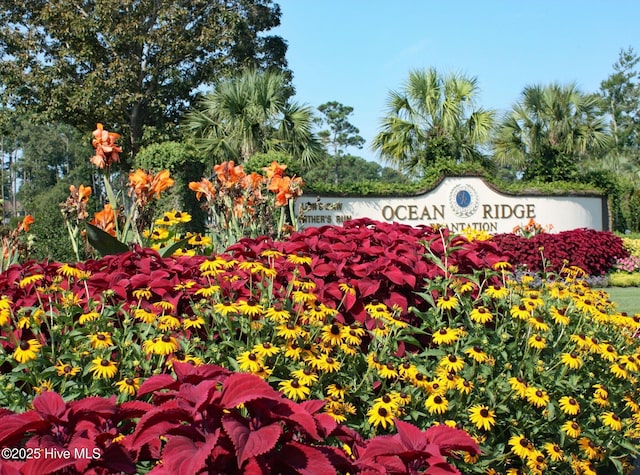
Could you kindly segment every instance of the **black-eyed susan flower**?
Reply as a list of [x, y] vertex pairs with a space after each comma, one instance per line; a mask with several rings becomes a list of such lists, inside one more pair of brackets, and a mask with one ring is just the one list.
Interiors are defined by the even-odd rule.
[[389, 411], [395, 413], [399, 407], [399, 403], [397, 399], [395, 399], [391, 394], [385, 394], [373, 400], [373, 408], [379, 407], [383, 407]]
[[538, 474], [542, 474], [547, 468], [546, 459], [543, 453], [539, 450], [535, 450], [527, 460], [526, 464], [529, 469], [532, 473]]
[[600, 418], [604, 425], [616, 431], [622, 431], [622, 422], [620, 417], [613, 412], [609, 411], [603, 413]]
[[301, 384], [297, 379], [292, 379], [290, 380], [285, 380], [280, 382], [279, 385], [280, 390], [284, 393], [286, 397], [297, 401], [306, 399], [310, 393], [310, 388]]
[[567, 367], [571, 369], [579, 369], [583, 365], [583, 361], [580, 356], [578, 352], [573, 351], [568, 353], [562, 353], [560, 358], [562, 363]]
[[611, 365], [610, 365], [609, 369], [612, 374], [617, 378], [622, 379], [628, 379], [629, 375], [624, 364], [620, 363], [615, 363]]
[[82, 313], [79, 317], [77, 322], [81, 325], [87, 324], [86, 323], [95, 321], [99, 318], [100, 314], [99, 313], [95, 311], [90, 311], [92, 312]]
[[113, 346], [113, 342], [109, 333], [107, 332], [97, 332], [99, 333], [90, 336], [90, 344], [92, 348], [99, 349], [105, 349]]
[[287, 255], [287, 256], [286, 260], [291, 263], [297, 265], [311, 265], [312, 261], [311, 257], [301, 252], [297, 252], [299, 253], [291, 254]]
[[457, 309], [459, 305], [459, 301], [457, 297], [448, 295], [444, 295], [439, 297], [436, 301], [436, 306], [444, 310], [450, 310]]
[[58, 376], [70, 377], [74, 376], [80, 372], [80, 368], [71, 364], [59, 362], [59, 363], [55, 365], [56, 372]]
[[559, 445], [551, 442], [544, 443], [544, 448], [547, 453], [548, 457], [554, 462], [562, 461], [564, 457], [564, 453]]
[[121, 393], [127, 394], [133, 396], [140, 387], [140, 378], [125, 378], [117, 382], [116, 386]]
[[314, 384], [318, 381], [318, 374], [312, 370], [306, 367], [300, 368], [291, 372], [291, 376], [292, 376], [301, 384], [306, 386], [310, 386]]
[[58, 267], [57, 273], [64, 276], [68, 278], [72, 277], [78, 279], [83, 277], [83, 271], [66, 263]]
[[342, 343], [346, 336], [348, 332], [348, 328], [336, 322], [336, 323], [331, 324], [323, 326], [321, 330], [321, 341], [327, 343], [334, 346], [338, 346]]
[[425, 400], [425, 406], [430, 414], [443, 414], [448, 410], [449, 404], [448, 400], [443, 396], [436, 394], [432, 394]]
[[456, 389], [462, 394], [468, 395], [472, 391], [474, 387], [474, 383], [471, 381], [467, 380], [463, 378], [458, 378], [456, 384]]
[[478, 363], [483, 363], [489, 361], [489, 356], [483, 351], [481, 347], [476, 345], [471, 348], [464, 350], [464, 353], [468, 355], [472, 359]]
[[527, 342], [529, 346], [535, 349], [540, 350], [544, 349], [546, 346], [546, 339], [539, 334], [534, 334], [528, 338]]
[[294, 361], [298, 361], [302, 358], [303, 354], [303, 348], [295, 341], [291, 341], [287, 343], [285, 348], [284, 355], [285, 357]]
[[539, 408], [546, 407], [549, 402], [549, 396], [546, 390], [539, 388], [533, 387], [529, 387], [526, 391], [526, 398], [528, 402], [534, 406]]
[[239, 365], [240, 371], [250, 372], [254, 372], [259, 370], [264, 364], [264, 360], [255, 353], [251, 351], [245, 351], [236, 358]]
[[250, 298], [246, 300], [240, 300], [238, 303], [238, 311], [243, 314], [249, 317], [253, 317], [261, 315], [264, 313], [264, 308], [258, 301], [253, 298]]
[[506, 287], [494, 285], [489, 285], [484, 292], [484, 294], [491, 298], [496, 299], [501, 299], [506, 298], [509, 294], [509, 289]]
[[567, 313], [567, 308], [560, 308], [552, 307], [550, 311], [552, 318], [555, 323], [559, 325], [566, 326], [570, 323], [570, 319]]
[[470, 312], [469, 317], [472, 321], [476, 323], [483, 324], [493, 321], [493, 316], [491, 312], [484, 306], [480, 306], [475, 308]]
[[298, 325], [293, 322], [289, 322], [278, 325], [275, 329], [276, 329], [276, 335], [285, 339], [286, 340], [294, 340], [303, 335], [304, 331], [302, 327]]
[[565, 414], [572, 415], [577, 415], [580, 411], [580, 405], [578, 401], [574, 398], [569, 396], [564, 396], [559, 399], [559, 404], [560, 408]]
[[143, 344], [143, 348], [148, 356], [150, 354], [163, 355], [168, 355], [175, 352], [179, 350], [179, 345], [177, 339], [170, 335], [162, 335], [164, 336], [152, 338], [154, 340], [146, 340]]
[[561, 430], [570, 437], [573, 438], [577, 439], [580, 435], [581, 433], [581, 429], [578, 423], [574, 421], [567, 421], [561, 426]]
[[614, 346], [607, 342], [603, 342], [598, 345], [599, 349], [598, 353], [599, 353], [600, 357], [610, 362], [616, 361], [618, 357], [618, 354]]
[[410, 378], [410, 383], [414, 386], [420, 388], [429, 390], [430, 386], [431, 386], [431, 382], [428, 377], [424, 374], [418, 371], [417, 370], [411, 379]]
[[523, 459], [528, 459], [535, 453], [535, 449], [531, 441], [527, 438], [525, 436], [516, 434], [509, 439], [508, 443], [511, 448], [511, 452]]
[[528, 324], [532, 326], [535, 331], [541, 332], [545, 332], [549, 330], [549, 325], [545, 322], [543, 317], [540, 315], [527, 319]]
[[460, 333], [459, 329], [455, 329], [447, 327], [443, 327], [433, 334], [432, 338], [434, 343], [441, 345], [449, 345], [454, 343], [460, 339]]
[[279, 323], [284, 323], [288, 321], [291, 317], [290, 312], [286, 309], [284, 307], [282, 302], [275, 302], [272, 306], [268, 307], [265, 312], [265, 317]]
[[413, 379], [418, 372], [418, 370], [416, 366], [408, 361], [403, 361], [398, 367], [398, 371], [401, 378], [405, 380], [409, 380]]
[[252, 351], [254, 353], [260, 358], [262, 359], [276, 355], [280, 350], [280, 348], [274, 345], [269, 342], [263, 342], [253, 346]]
[[24, 277], [18, 282], [18, 286], [23, 289], [28, 286], [32, 284], [36, 283], [40, 281], [44, 278], [44, 274], [35, 274], [33, 275]]
[[375, 300], [365, 305], [365, 310], [372, 318], [376, 319], [385, 318], [391, 318], [391, 313], [387, 305], [379, 301]]
[[346, 421], [348, 416], [356, 414], [356, 409], [354, 405], [350, 402], [338, 401], [330, 401], [325, 405], [324, 412], [329, 415], [338, 423], [342, 423]]
[[207, 236], [203, 236], [199, 233], [196, 233], [189, 237], [188, 241], [187, 241], [189, 245], [204, 247], [209, 246], [213, 243], [212, 242], [211, 238]]
[[320, 356], [317, 367], [320, 371], [329, 372], [329, 373], [338, 371], [342, 367], [341, 362], [331, 356], [325, 354]]
[[586, 437], [581, 437], [578, 441], [578, 445], [587, 458], [591, 460], [599, 458], [602, 454], [602, 449], [595, 444], [592, 440]]
[[449, 354], [441, 359], [439, 363], [439, 366], [446, 369], [447, 372], [451, 372], [458, 373], [463, 369], [465, 364], [463, 359], [453, 354]]
[[520, 398], [526, 398], [527, 394], [527, 390], [529, 389], [528, 383], [523, 379], [519, 377], [510, 377], [508, 381], [510, 385], [512, 390], [516, 392]]
[[479, 429], [483, 429], [489, 431], [496, 424], [495, 415], [495, 411], [491, 410], [486, 406], [482, 405], [474, 405], [469, 408], [469, 419], [471, 423], [475, 425]]
[[224, 316], [231, 314], [239, 313], [239, 309], [237, 304], [230, 301], [227, 299], [214, 304], [214, 311]]
[[618, 357], [618, 362], [628, 370], [626, 371], [634, 372], [638, 372], [640, 369], [640, 362], [637, 358], [632, 355], [622, 355]]
[[398, 377], [398, 372], [396, 366], [391, 362], [387, 362], [386, 364], [380, 365], [378, 369], [378, 373], [382, 379], [394, 379]]
[[13, 355], [14, 359], [20, 363], [25, 363], [32, 360], [35, 360], [42, 346], [37, 340], [32, 338], [27, 340], [21, 340], [18, 345], [14, 351]]
[[94, 378], [101, 379], [110, 379], [114, 377], [117, 373], [117, 364], [111, 360], [99, 357], [98, 357], [93, 360], [89, 370], [93, 375]]
[[375, 427], [381, 426], [386, 429], [388, 425], [391, 428], [394, 424], [393, 420], [394, 420], [395, 415], [390, 411], [384, 407], [378, 406], [373, 406], [367, 413], [369, 423]]
[[531, 311], [525, 304], [516, 305], [510, 308], [510, 312], [511, 316], [516, 319], [524, 320], [528, 320], [531, 316]]
[[347, 283], [339, 283], [339, 288], [345, 295], [349, 295], [353, 296], [357, 293], [354, 287]]
[[[172, 315], [162, 315], [158, 320], [158, 328], [162, 331], [176, 330], [182, 325], [181, 321], [176, 317]], [[184, 328], [187, 328], [186, 324]]]
[[134, 318], [143, 322], [143, 323], [150, 324], [154, 322], [157, 318], [157, 315], [155, 313], [142, 308], [136, 308], [133, 313]]

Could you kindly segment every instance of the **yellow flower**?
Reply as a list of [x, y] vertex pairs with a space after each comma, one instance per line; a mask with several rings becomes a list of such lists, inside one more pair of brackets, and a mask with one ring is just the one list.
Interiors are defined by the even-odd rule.
[[566, 366], [571, 369], [578, 369], [582, 366], [583, 362], [578, 353], [574, 351], [568, 353], [561, 353], [561, 362]]
[[257, 344], [252, 348], [252, 352], [256, 354], [259, 358], [263, 359], [277, 354], [281, 350], [277, 347], [268, 342]]
[[431, 394], [425, 402], [425, 406], [428, 410], [430, 414], [441, 414], [445, 413], [448, 409], [448, 400], [443, 396], [436, 394]]
[[482, 306], [475, 308], [471, 311], [469, 316], [472, 321], [476, 323], [483, 324], [493, 321], [493, 316], [486, 307]]
[[390, 411], [384, 407], [378, 406], [374, 406], [369, 410], [367, 414], [369, 423], [376, 427], [382, 425], [386, 430], [387, 426], [394, 426], [393, 418], [394, 420], [394, 414]]
[[551, 460], [555, 462], [563, 460], [564, 454], [561, 448], [556, 444], [550, 442], [544, 443], [544, 447]]
[[264, 361], [260, 357], [254, 353], [250, 351], [246, 351], [237, 356], [237, 361], [239, 365], [241, 371], [250, 372], [254, 372], [260, 369], [264, 365]]
[[74, 376], [80, 372], [80, 368], [67, 363], [67, 364], [60, 362], [55, 366], [55, 368], [58, 376], [70, 377]]
[[161, 337], [156, 337], [150, 341], [146, 340], [143, 344], [146, 354], [167, 355], [175, 352], [179, 350], [179, 345], [175, 337], [168, 335], [164, 335]]
[[164, 315], [158, 319], [158, 328], [162, 331], [174, 330], [179, 328], [181, 324], [180, 320], [176, 317], [171, 315]]
[[616, 431], [622, 431], [622, 423], [620, 417], [614, 413], [609, 411], [610, 412], [605, 412], [601, 415], [601, 419], [604, 425]]
[[473, 382], [467, 380], [463, 378], [458, 378], [457, 382], [456, 383], [456, 389], [461, 393], [467, 395], [473, 390], [474, 386]]
[[311, 257], [307, 256], [302, 253], [297, 253], [295, 254], [291, 254], [287, 255], [287, 261], [293, 264], [300, 265], [311, 265], [312, 261]]
[[510, 294], [508, 288], [504, 287], [499, 287], [495, 285], [491, 285], [489, 286], [488, 286], [484, 293], [488, 296], [495, 299], [501, 299], [506, 297]]
[[322, 355], [318, 361], [318, 369], [322, 371], [331, 372], [338, 371], [341, 367], [341, 363], [334, 358], [328, 355]]
[[610, 366], [610, 372], [616, 376], [617, 378], [624, 379], [628, 379], [629, 375], [624, 365], [619, 363], [615, 363]]
[[495, 417], [495, 412], [487, 407], [483, 405], [473, 405], [469, 410], [469, 420], [479, 429], [483, 429], [489, 431], [496, 424]]
[[276, 302], [274, 305], [266, 309], [265, 317], [273, 320], [279, 323], [286, 323], [291, 317], [290, 312], [283, 308], [282, 302]]
[[484, 352], [480, 346], [475, 346], [465, 350], [464, 353], [466, 354], [478, 363], [483, 363], [489, 360], [489, 356]]
[[105, 349], [114, 346], [110, 334], [107, 332], [99, 332], [94, 335], [90, 335], [90, 344], [92, 348], [99, 349]]
[[30, 339], [28, 340], [21, 340], [19, 344], [15, 350], [13, 355], [18, 363], [25, 363], [32, 360], [35, 360], [39, 351], [43, 346], [35, 339]]
[[105, 359], [99, 357], [92, 360], [92, 364], [90, 368], [90, 372], [92, 373], [94, 378], [101, 379], [109, 379], [114, 377], [117, 373], [117, 366], [115, 362]]
[[579, 438], [578, 444], [580, 448], [585, 454], [585, 455], [589, 460], [600, 458], [602, 454], [602, 449], [595, 445], [593, 441], [586, 437]]
[[577, 439], [581, 433], [581, 429], [579, 425], [574, 421], [566, 421], [561, 427], [562, 431], [566, 433], [569, 437], [575, 438]]
[[458, 308], [459, 300], [454, 296], [445, 295], [438, 298], [436, 302], [436, 307], [446, 310], [450, 310]]
[[568, 396], [562, 396], [559, 401], [559, 405], [562, 411], [566, 414], [571, 415], [577, 415], [580, 411], [580, 406], [578, 402], [575, 398]]
[[195, 233], [197, 234], [192, 235], [187, 242], [191, 245], [194, 246], [200, 246], [204, 247], [208, 246], [212, 244], [212, 240], [211, 238], [207, 236], [203, 236], [199, 233]]
[[188, 317], [183, 319], [183, 325], [185, 329], [190, 329], [192, 328], [199, 329], [203, 327], [205, 323], [204, 319], [201, 317], [196, 315], [192, 315]]
[[526, 397], [529, 403], [539, 408], [544, 407], [549, 403], [549, 396], [547, 392], [543, 389], [532, 387], [528, 387], [526, 393]]
[[526, 459], [530, 457], [535, 453], [535, 449], [531, 441], [525, 437], [521, 435], [514, 435], [509, 439], [508, 443], [511, 447], [511, 452], [523, 459]]
[[545, 348], [546, 346], [546, 339], [541, 336], [542, 335], [536, 334], [529, 337], [528, 341], [528, 345], [533, 348], [536, 349], [541, 350]]
[[464, 359], [460, 358], [453, 354], [449, 354], [440, 360], [439, 365], [444, 368], [449, 372], [455, 372], [455, 373], [459, 372], [463, 369], [464, 365]]
[[310, 395], [310, 388], [299, 383], [295, 378], [291, 380], [286, 380], [279, 383], [279, 387], [282, 392], [290, 399], [296, 400], [302, 400], [306, 399]]
[[603, 342], [598, 345], [599, 349], [599, 353], [602, 358], [610, 362], [617, 361], [618, 355], [616, 349], [610, 344], [606, 342]]
[[116, 382], [116, 386], [121, 393], [129, 394], [129, 395], [133, 396], [139, 388], [140, 384], [140, 378], [126, 378]]
[[35, 283], [43, 279], [44, 278], [44, 274], [36, 274], [29, 276], [25, 277], [19, 281], [18, 285], [20, 288], [24, 288], [31, 284]]
[[225, 300], [224, 301], [214, 304], [214, 308], [215, 312], [222, 314], [223, 316], [227, 316], [232, 313], [238, 313], [239, 311], [238, 307], [235, 303]]
[[140, 308], [136, 308], [133, 313], [134, 319], [140, 320], [144, 323], [149, 324], [153, 323], [156, 320], [157, 316], [156, 314], [147, 310]]
[[456, 342], [460, 337], [460, 333], [459, 329], [453, 329], [446, 327], [440, 329], [432, 335], [433, 342], [439, 345], [443, 344], [448, 345]]
[[531, 316], [531, 312], [527, 307], [526, 305], [522, 304], [514, 306], [513, 306], [510, 311], [511, 316], [514, 318], [524, 320], [529, 320], [530, 316]]
[[513, 391], [517, 393], [520, 398], [527, 398], [527, 391], [529, 388], [527, 382], [522, 379], [518, 377], [511, 377], [508, 381]]
[[291, 374], [299, 383], [303, 385], [308, 386], [315, 384], [319, 379], [317, 373], [305, 367], [306, 368], [301, 368], [291, 372]]
[[81, 314], [78, 319], [78, 323], [83, 326], [85, 323], [94, 321], [98, 319], [100, 315], [98, 312], [92, 311], [93, 312], [89, 312]]
[[58, 267], [57, 273], [62, 275], [68, 278], [72, 277], [77, 278], [82, 278], [83, 276], [83, 271], [74, 267], [70, 266], [71, 265], [64, 263], [59, 269]]
[[566, 309], [557, 309], [556, 307], [552, 307], [550, 312], [553, 319], [555, 323], [559, 325], [566, 326], [570, 323], [570, 319], [566, 314]]
[[243, 314], [250, 317], [257, 316], [263, 314], [264, 310], [263, 306], [258, 303], [255, 299], [251, 298], [246, 301], [242, 300], [238, 301], [238, 311]]

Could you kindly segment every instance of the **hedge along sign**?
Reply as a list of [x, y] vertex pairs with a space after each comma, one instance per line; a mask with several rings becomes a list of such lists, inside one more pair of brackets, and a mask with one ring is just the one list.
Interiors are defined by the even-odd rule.
[[498, 191], [478, 177], [446, 177], [433, 190], [420, 195], [405, 197], [342, 197], [320, 196], [314, 199], [304, 194], [296, 203], [303, 227], [320, 226], [328, 224], [340, 224], [348, 219], [367, 218], [387, 222], [396, 222], [412, 225], [445, 225], [453, 231], [461, 231], [468, 227], [493, 233], [511, 233], [514, 227], [527, 224], [531, 219], [544, 226], [551, 225], [553, 232], [582, 228], [601, 230], [609, 229], [605, 198], [600, 195], [578, 195], [548, 196], [528, 194], [510, 195]]

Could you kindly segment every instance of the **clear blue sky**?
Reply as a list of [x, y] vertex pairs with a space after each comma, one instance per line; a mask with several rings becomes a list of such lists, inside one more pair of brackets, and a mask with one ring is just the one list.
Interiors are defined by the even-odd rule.
[[281, 26], [269, 32], [282, 36], [288, 43], [287, 59], [294, 76], [293, 83], [297, 92], [295, 100], [313, 107], [334, 100], [355, 108], [351, 120], [368, 143], [363, 149], [350, 151], [369, 160], [375, 160], [376, 154], [370, 150], [370, 142], [378, 131], [389, 91], [400, 89], [411, 70], [432, 67], [443, 73], [457, 72], [478, 78], [480, 90], [478, 105], [501, 112], [508, 110], [518, 99], [526, 85], [575, 82], [583, 92], [596, 92], [601, 82], [611, 74], [621, 48], [633, 47], [640, 54], [640, 0], [278, 0], [274, 0], [282, 9]]

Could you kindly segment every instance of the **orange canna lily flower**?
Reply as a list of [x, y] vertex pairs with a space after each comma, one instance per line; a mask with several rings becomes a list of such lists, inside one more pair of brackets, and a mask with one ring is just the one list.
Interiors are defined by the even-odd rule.
[[116, 214], [109, 203], [104, 205], [103, 210], [94, 214], [94, 219], [90, 223], [106, 232], [112, 236], [116, 237], [116, 231], [115, 224]]
[[214, 166], [214, 171], [216, 174], [219, 181], [224, 188], [230, 188], [243, 180], [246, 175], [241, 165], [235, 165], [233, 161], [228, 161]]
[[199, 201], [204, 194], [207, 201], [209, 202], [213, 200], [216, 194], [216, 190], [213, 184], [207, 179], [203, 178], [200, 182], [190, 182], [188, 186], [190, 190], [196, 192], [196, 199]]
[[146, 172], [138, 168], [136, 171], [129, 174], [129, 181], [128, 185], [130, 189], [130, 196], [132, 192], [135, 194], [139, 206], [144, 206], [156, 195], [159, 199], [161, 192], [174, 185], [174, 180], [170, 176], [169, 170], [164, 170], [155, 175]]
[[92, 145], [96, 150], [96, 154], [90, 158], [91, 163], [101, 169], [108, 167], [115, 162], [119, 162], [119, 155], [122, 151], [121, 147], [115, 144], [116, 140], [120, 139], [120, 135], [116, 133], [106, 131], [101, 123], [98, 123], [93, 133]]
[[35, 221], [35, 220], [32, 215], [26, 215], [23, 219], [23, 220], [19, 226], [19, 230], [24, 230], [25, 232], [29, 232], [30, 228], [30, 227]]
[[301, 195], [303, 182], [300, 177], [293, 178], [293, 179], [287, 176], [284, 177], [280, 176], [274, 176], [268, 186], [268, 190], [276, 193], [276, 206], [283, 206], [287, 204], [290, 199]]
[[267, 178], [269, 180], [276, 176], [282, 176], [284, 171], [287, 167], [287, 165], [281, 164], [273, 160], [269, 167], [263, 167]]

